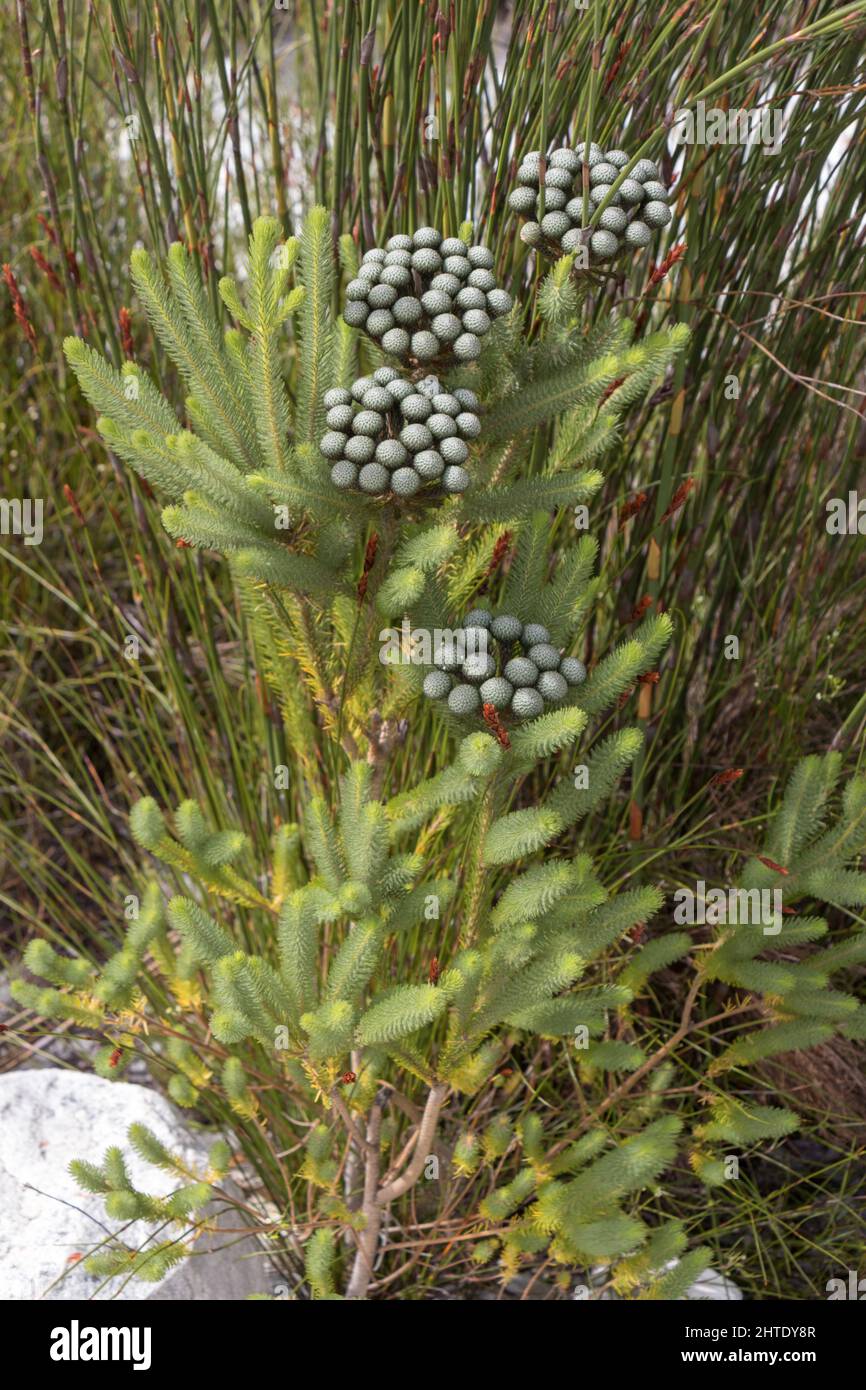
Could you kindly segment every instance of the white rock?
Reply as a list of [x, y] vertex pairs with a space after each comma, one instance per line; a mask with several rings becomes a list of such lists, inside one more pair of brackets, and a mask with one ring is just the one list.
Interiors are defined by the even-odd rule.
[[[131, 1123], [143, 1123], [170, 1149], [203, 1173], [210, 1140], [192, 1134], [180, 1113], [159, 1094], [147, 1088], [71, 1070], [41, 1068], [0, 1074], [0, 1300], [37, 1299], [205, 1300], [240, 1299], [254, 1292], [272, 1292], [276, 1279], [252, 1238], [237, 1244], [237, 1236], [204, 1235], [196, 1247], [217, 1252], [187, 1260], [157, 1284], [117, 1278], [107, 1282], [85, 1272], [82, 1259], [122, 1226], [106, 1216], [102, 1197], [81, 1190], [67, 1167], [73, 1157], [100, 1164], [106, 1149], [115, 1144], [123, 1150], [133, 1184], [152, 1195], [166, 1195], [182, 1183], [179, 1178], [139, 1159], [126, 1140]], [[122, 1242], [135, 1247], [152, 1232], [144, 1222], [122, 1229]], [[238, 1227], [238, 1218], [230, 1213], [225, 1223]]]

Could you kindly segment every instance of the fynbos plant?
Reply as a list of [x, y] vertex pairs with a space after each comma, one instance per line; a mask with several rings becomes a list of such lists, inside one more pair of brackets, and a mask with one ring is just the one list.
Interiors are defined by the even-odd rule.
[[[292, 1251], [304, 1246], [312, 1296], [365, 1298], [388, 1252], [383, 1215], [444, 1161], [469, 1184], [464, 1215], [475, 1220], [477, 1261], [500, 1255], [504, 1277], [543, 1250], [567, 1269], [607, 1263], [621, 1286], [675, 1299], [706, 1260], [661, 1206], [644, 1219], [635, 1208], [682, 1151], [705, 1182], [724, 1181], [723, 1146], [777, 1136], [797, 1122], [786, 1110], [755, 1106], [718, 1082], [757, 1059], [844, 1031], [863, 1035], [863, 1011], [829, 977], [863, 952], [861, 938], [794, 960], [791, 953], [827, 930], [817, 917], [789, 915], [773, 939], [742, 925], [699, 944], [685, 931], [644, 934], [663, 902], [655, 885], [610, 888], [573, 840], [577, 828], [614, 790], [642, 744], [636, 728], [599, 728], [641, 676], [655, 669], [673, 630], [669, 617], [655, 612], [586, 672], [573, 650], [598, 592], [593, 538], [577, 538], [549, 571], [551, 515], [592, 499], [603, 479], [595, 463], [614, 441], [625, 409], [643, 397], [687, 339], [680, 327], [639, 339], [623, 316], [583, 331], [570, 256], [555, 263], [537, 295], [542, 331], [530, 342], [492, 280], [491, 257], [461, 228], [466, 274], [453, 269], [457, 241], [430, 231], [364, 261], [376, 269], [396, 250], [394, 291], [411, 291], [413, 275], [454, 275], [502, 314], [495, 322], [449, 282], [402, 300], [364, 305], [409, 327], [381, 326], [381, 348], [409, 361], [384, 370], [380, 349], [360, 336], [361, 312], [331, 316], [334, 269], [327, 211], [316, 208], [296, 244], [269, 218], [253, 226], [246, 297], [230, 279], [219, 290], [235, 325], [222, 333], [185, 248], [173, 246], [164, 272], [137, 252], [132, 273], [153, 326], [188, 386], [187, 428], [136, 364], [117, 372], [78, 338], [66, 350], [110, 448], [170, 499], [164, 526], [187, 545], [225, 554], [252, 624], [261, 673], [282, 704], [297, 822], [276, 827], [268, 864], [256, 863], [246, 838], [185, 802], [170, 821], [149, 797], [133, 808], [130, 829], [139, 845], [181, 879], [183, 891], [165, 904], [164, 877], [153, 879], [121, 950], [99, 968], [33, 943], [26, 962], [50, 987], [18, 982], [15, 997], [49, 1018], [66, 1018], [107, 1038], [98, 1069], [115, 1077], [139, 1049], [166, 1061], [174, 1100], [229, 1121], [271, 1197]], [[844, 868], [866, 842], [866, 781], [851, 781], [832, 829], [821, 828], [838, 761], [807, 761], [772, 828], [767, 854], [784, 867], [783, 900], [865, 901], [861, 876]], [[567, 1048], [584, 1096], [575, 1133], [545, 1134], [541, 1112], [528, 1111], [516, 1133], [504, 1116], [477, 1123], [472, 1099], [491, 1092], [509, 1051], [536, 1037]], [[207, 1224], [201, 1210], [229, 1165], [220, 1146], [210, 1167], [165, 1200], [132, 1191], [118, 1152], [75, 1170], [117, 1217], [184, 1222], [183, 1250]], [[427, 633], [460, 623], [467, 621], [500, 642], [500, 664], [480, 661], [455, 688], [447, 670], [381, 662], [377, 629], [396, 617]], [[398, 485], [407, 465], [384, 421], [394, 403], [431, 400], [423, 421], [441, 454], [471, 404], [466, 477], [451, 493]], [[736, 991], [721, 1013], [754, 1026], [716, 1051], [703, 1080], [710, 1119], [666, 1100], [681, 1046], [715, 1020], [704, 990], [710, 980]], [[694, 976], [680, 1021], [661, 1039], [634, 1007], [654, 973], [678, 961]], [[421, 688], [441, 700], [448, 755], [425, 749], [426, 777], [385, 793], [396, 756], [431, 727]], [[392, 484], [365, 488], [362, 457], [348, 454], [353, 438], [367, 439]], [[389, 286], [385, 272], [358, 274], [356, 246], [343, 237], [339, 253], [349, 285]], [[479, 339], [464, 350], [437, 297], [450, 294]], [[271, 1135], [289, 1107], [307, 1138], [275, 1153]], [[94, 1266], [104, 1274], [131, 1267], [121, 1241]], [[134, 1146], [162, 1167], [174, 1162], [141, 1132]], [[509, 1181], [472, 1184], [507, 1162]], [[165, 1245], [149, 1268], [158, 1275], [174, 1257]], [[360, 469], [356, 476], [331, 474], [338, 458]], [[562, 774], [550, 795], [537, 793], [552, 769]], [[761, 862], [748, 871], [758, 886], [773, 872]], [[436, 391], [421, 389], [435, 357]]]

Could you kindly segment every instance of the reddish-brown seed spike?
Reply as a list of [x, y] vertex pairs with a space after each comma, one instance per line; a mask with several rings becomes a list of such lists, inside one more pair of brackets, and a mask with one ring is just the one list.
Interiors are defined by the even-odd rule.
[[72, 489], [69, 484], [64, 483], [62, 490], [66, 499], [73, 511], [78, 521], [82, 526], [86, 524], [85, 518]]
[[621, 695], [617, 703], [617, 708], [619, 709], [623, 708], [630, 698], [634, 691], [635, 686], [629, 686]]
[[431, 960], [429, 968], [428, 977], [429, 983], [434, 985], [438, 982], [440, 975], [440, 967], [438, 958], [434, 956]]
[[180, 538], [175, 541], [176, 548], [192, 548], [191, 543], [181, 538]]
[[41, 213], [37, 213], [37, 220], [40, 224], [53, 245], [57, 246], [57, 237], [52, 224], [46, 216]]
[[507, 750], [511, 747], [510, 739], [507, 732], [502, 724], [495, 706], [491, 703], [485, 703], [482, 707], [482, 712], [485, 722], [494, 734], [502, 747]]
[[28, 249], [30, 255], [34, 262], [46, 277], [53, 288], [62, 293], [63, 287], [55, 272], [42, 253], [37, 247], [31, 245]]
[[120, 1047], [113, 1049], [108, 1062], [109, 1067], [113, 1069], [118, 1065], [122, 1055], [122, 1049]]
[[651, 595], [644, 595], [631, 613], [626, 622], [630, 624], [640, 620], [651, 605], [653, 600]]
[[638, 677], [639, 683], [648, 684], [658, 684], [660, 677], [660, 671], [651, 671], [643, 674]]
[[118, 316], [122, 348], [127, 359], [132, 360], [134, 356], [134, 344], [132, 335], [131, 316], [129, 309], [122, 305], [119, 310]]
[[357, 1080], [356, 1074], [352, 1071], [347, 1071], [342, 1076], [342, 1082], [347, 1085], [352, 1084]]
[[695, 486], [695, 482], [693, 478], [687, 478], [676, 490], [668, 507], [661, 518], [662, 522], [668, 519], [680, 509]]
[[785, 867], [768, 858], [758, 855], [757, 858], [764, 866], [784, 876], [790, 876], [790, 871]]
[[648, 499], [648, 494], [645, 492], [639, 492], [636, 496], [626, 501], [623, 505], [619, 512], [619, 529], [622, 530], [629, 519], [638, 514], [645, 505]]
[[14, 315], [25, 338], [33, 351], [37, 352], [37, 342], [35, 330], [27, 312], [26, 306], [17, 283], [13, 270], [9, 264], [4, 263], [2, 269], [3, 277], [11, 296]]
[[710, 780], [709, 785], [716, 785], [723, 786], [728, 785], [737, 780], [743, 775], [744, 768], [733, 768], [717, 772]]
[[80, 286], [81, 282], [77, 260], [74, 253], [71, 248], [66, 250], [66, 260], [70, 276], [76, 286]]

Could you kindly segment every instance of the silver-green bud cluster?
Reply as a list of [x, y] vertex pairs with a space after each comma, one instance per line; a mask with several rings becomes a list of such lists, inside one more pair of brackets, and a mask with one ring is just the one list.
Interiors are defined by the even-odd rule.
[[494, 257], [487, 247], [455, 237], [444, 238], [438, 230], [423, 226], [412, 235], [393, 235], [383, 247], [366, 251], [357, 277], [348, 284], [343, 317], [349, 325], [364, 329], [388, 354], [417, 365], [431, 362], [450, 352], [460, 361], [472, 361], [480, 355], [482, 338], [490, 329], [492, 319], [510, 311], [512, 298], [497, 285], [493, 271]]
[[492, 704], [499, 715], [510, 714], [516, 722], [539, 716], [549, 707], [560, 705], [571, 687], [579, 686], [587, 677], [583, 663], [572, 657], [565, 657], [551, 642], [549, 631], [541, 624], [524, 623], [508, 613], [495, 616], [480, 607], [467, 614], [463, 628], [455, 630], [450, 641], [433, 654], [434, 667], [426, 676], [422, 687], [427, 698], [446, 702], [452, 713], [463, 716], [480, 713], [485, 704]]
[[572, 254], [587, 243], [590, 262], [608, 262], [624, 248], [642, 248], [649, 244], [653, 231], [670, 223], [669, 194], [653, 161], [640, 159], [610, 199], [585, 244], [583, 231], [595, 209], [604, 201], [622, 170], [630, 163], [630, 155], [619, 149], [604, 150], [592, 142], [585, 160], [590, 172], [585, 224], [582, 169], [585, 145], [581, 142], [574, 149], [558, 148], [547, 158], [544, 179], [543, 216], [542, 206], [539, 151], [527, 153], [517, 173], [517, 186], [508, 197], [509, 206], [526, 220], [520, 235], [526, 244]]
[[479, 402], [474, 392], [461, 388], [448, 393], [433, 375], [416, 384], [407, 381], [392, 367], [380, 367], [370, 376], [357, 379], [349, 390], [337, 387], [324, 393], [328, 429], [319, 443], [321, 453], [332, 463], [331, 480], [339, 489], [358, 489], [370, 495], [412, 496], [426, 485], [437, 485], [451, 493], [463, 493], [471, 480], [465, 465], [469, 454], [469, 443], [480, 434]]

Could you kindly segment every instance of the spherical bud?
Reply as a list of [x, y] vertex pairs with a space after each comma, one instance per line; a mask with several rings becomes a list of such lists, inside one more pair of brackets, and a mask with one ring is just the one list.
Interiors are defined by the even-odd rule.
[[472, 267], [476, 269], [480, 269], [491, 270], [495, 263], [493, 253], [485, 246], [481, 244], [474, 244], [469, 247], [467, 254], [468, 259]]
[[357, 481], [358, 471], [357, 466], [342, 458], [332, 466], [330, 477], [334, 485], [342, 490], [353, 487]]
[[322, 438], [319, 445], [321, 453], [327, 458], [336, 459], [342, 457], [348, 438], [345, 433], [337, 431], [329, 431]]
[[524, 224], [520, 231], [520, 237], [523, 242], [528, 245], [537, 245], [542, 241], [543, 237], [540, 225], [534, 221], [529, 221]]
[[443, 258], [452, 255], [466, 255], [468, 248], [466, 243], [459, 238], [445, 238], [438, 247], [439, 253]]
[[366, 322], [366, 331], [372, 336], [376, 338], [383, 336], [388, 330], [394, 327], [395, 322], [393, 314], [387, 309], [379, 309], [371, 311]]
[[651, 240], [651, 232], [646, 223], [640, 220], [635, 220], [630, 223], [625, 232], [625, 241], [629, 246], [641, 248], [647, 246]]
[[591, 186], [595, 186], [599, 184], [611, 184], [615, 181], [618, 171], [614, 166], [603, 161], [594, 166], [590, 172], [589, 180]]
[[545, 670], [541, 673], [537, 685], [537, 690], [544, 700], [554, 703], [558, 703], [566, 697], [568, 690], [567, 682], [558, 671]]
[[628, 215], [622, 208], [610, 205], [602, 213], [598, 222], [599, 229], [607, 231], [617, 235], [622, 235], [628, 223]]
[[365, 376], [357, 379], [353, 382], [350, 389], [351, 397], [360, 404], [366, 392], [376, 385], [374, 378], [369, 376]]
[[348, 432], [351, 428], [354, 416], [352, 405], [337, 405], [328, 410], [326, 416], [326, 422], [330, 430]]
[[417, 452], [412, 459], [412, 466], [422, 479], [431, 480], [441, 477], [445, 468], [444, 460], [438, 451], [430, 449]]
[[353, 424], [355, 434], [376, 437], [384, 427], [384, 417], [377, 411], [364, 409], [355, 416]]
[[358, 477], [358, 483], [361, 489], [369, 494], [380, 495], [389, 489], [391, 482], [391, 476], [388, 470], [378, 463], [372, 462], [361, 468]]
[[540, 225], [543, 236], [551, 240], [556, 240], [567, 232], [571, 227], [571, 221], [567, 214], [561, 211], [545, 213]]
[[582, 233], [580, 229], [574, 228], [564, 234], [560, 240], [560, 244], [564, 252], [571, 254], [576, 253], [583, 243]]
[[449, 274], [455, 276], [462, 281], [468, 278], [472, 268], [466, 256], [450, 256], [445, 259], [444, 266], [444, 271]]
[[466, 680], [479, 684], [496, 674], [496, 664], [492, 656], [485, 652], [474, 652], [466, 657], [461, 668], [462, 674]]
[[401, 266], [405, 268], [410, 268], [412, 264], [412, 254], [409, 250], [398, 249], [391, 252], [387, 253], [384, 264]]
[[448, 295], [450, 308], [452, 298], [458, 293], [462, 285], [462, 281], [455, 275], [445, 272], [443, 272], [433, 277], [430, 283], [430, 291], [436, 291], [443, 292]]
[[603, 230], [595, 231], [590, 240], [590, 246], [593, 256], [600, 260], [605, 260], [615, 256], [619, 248], [618, 238], [611, 232]]
[[581, 166], [581, 159], [575, 150], [563, 147], [553, 150], [548, 161], [550, 167], [564, 169], [573, 176], [577, 174]]
[[527, 657], [514, 657], [505, 665], [503, 675], [516, 686], [534, 686], [539, 676], [539, 670], [535, 663]]
[[483, 682], [479, 691], [482, 704], [492, 703], [497, 710], [505, 710], [510, 703], [513, 693], [513, 687], [510, 682], [503, 677], [495, 676]]
[[564, 210], [569, 199], [568, 192], [555, 188], [548, 188], [545, 192], [545, 211], [549, 212], [554, 211], [559, 211]]
[[542, 624], [528, 624], [523, 628], [522, 640], [525, 646], [530, 647], [537, 644], [545, 644], [550, 642], [550, 635], [548, 630]]
[[361, 435], [354, 435], [348, 439], [343, 452], [348, 460], [357, 464], [363, 464], [369, 462], [373, 457], [376, 447], [373, 438]]
[[[539, 642], [530, 646], [527, 653], [528, 659], [535, 663], [540, 671], [558, 670], [560, 659], [560, 653], [550, 642]], [[527, 636], [524, 630], [524, 641]]]
[[407, 251], [411, 251], [413, 246], [413, 242], [411, 237], [405, 234], [396, 234], [389, 238], [385, 245], [386, 252], [390, 252], [400, 250]]
[[383, 268], [381, 274], [381, 281], [398, 289], [402, 290], [411, 285], [412, 281], [411, 271], [406, 267], [398, 265], [388, 265]]
[[360, 266], [358, 272], [358, 279], [365, 282], [369, 286], [378, 282], [380, 278], [380, 272], [381, 268], [378, 263], [369, 262]]
[[442, 258], [437, 251], [431, 248], [423, 248], [414, 252], [412, 256], [412, 262], [413, 268], [423, 275], [432, 275], [438, 272], [442, 266]]
[[515, 716], [521, 719], [534, 718], [544, 712], [544, 702], [542, 697], [536, 689], [524, 687], [515, 689], [511, 703], [511, 708]]
[[496, 279], [490, 270], [480, 268], [472, 271], [469, 276], [467, 282], [467, 286], [476, 289], [480, 290], [486, 293], [496, 288]]
[[479, 337], [471, 332], [464, 332], [454, 341], [454, 354], [460, 361], [468, 361], [477, 359], [480, 355], [481, 349], [481, 343]]
[[468, 455], [468, 447], [462, 439], [453, 437], [440, 440], [438, 449], [446, 463], [455, 466], [464, 463]]
[[412, 453], [417, 453], [430, 448], [433, 444], [433, 437], [429, 429], [424, 424], [414, 423], [405, 426], [400, 433], [400, 442]]
[[449, 312], [452, 307], [451, 296], [440, 290], [431, 290], [422, 295], [420, 302], [424, 311], [431, 317], [440, 314]]
[[460, 413], [460, 404], [455, 396], [447, 392], [441, 392], [433, 398], [431, 403], [434, 411], [455, 417]]
[[516, 181], [518, 186], [527, 188], [533, 190], [539, 186], [539, 174], [537, 164], [528, 164], [524, 163], [518, 170], [516, 176]]
[[385, 413], [392, 409], [394, 405], [394, 400], [390, 392], [383, 387], [376, 385], [366, 392], [363, 398], [362, 403], [365, 411], [374, 411]]
[[409, 454], [405, 446], [395, 439], [387, 439], [380, 442], [375, 448], [375, 458], [381, 465], [391, 469], [398, 468], [408, 461]]
[[648, 180], [644, 182], [644, 194], [648, 202], [656, 201], [667, 203], [669, 199], [669, 193], [665, 185], [658, 181]]
[[[396, 402], [400, 403], [408, 396], [414, 393], [414, 388], [412, 383], [402, 378], [398, 378], [389, 384], [389, 389]], [[392, 370], [390, 369], [378, 369], [381, 370]]]
[[455, 715], [462, 716], [470, 715], [479, 709], [481, 702], [479, 692], [475, 686], [467, 684], [458, 684], [451, 691], [448, 697], [448, 707]]
[[491, 321], [487, 313], [481, 308], [466, 310], [462, 317], [462, 324], [467, 333], [483, 336], [490, 330]]
[[411, 325], [418, 322], [422, 314], [422, 307], [420, 302], [415, 296], [403, 296], [396, 300], [392, 308], [392, 312], [397, 323], [403, 325]]
[[370, 313], [370, 309], [367, 303], [362, 301], [350, 301], [343, 307], [343, 319], [348, 326], [356, 328], [363, 327]]
[[497, 640], [505, 642], [513, 642], [520, 639], [523, 629], [523, 624], [515, 617], [507, 614], [496, 617], [491, 624], [491, 633]]
[[483, 309], [487, 303], [485, 293], [478, 289], [468, 285], [457, 294], [454, 302], [456, 307], [462, 311], [470, 309]]
[[397, 298], [398, 292], [394, 287], [388, 284], [378, 284], [371, 287], [367, 299], [368, 305], [374, 309], [390, 308]]
[[422, 248], [438, 248], [442, 240], [441, 233], [431, 227], [421, 227], [415, 231], [412, 237], [412, 244], [415, 249]]
[[606, 152], [604, 158], [607, 163], [614, 166], [618, 170], [624, 168], [630, 161], [630, 157], [625, 151], [614, 149]]
[[[595, 206], [600, 205], [611, 191], [611, 185], [603, 185], [598, 185], [591, 189], [589, 195], [591, 203]], [[612, 201], [615, 205], [619, 203], [622, 197], [619, 192], [613, 195]]]
[[466, 410], [477, 412], [479, 408], [479, 400], [476, 394], [468, 388], [461, 388], [454, 389], [453, 394], [462, 407]]
[[449, 694], [452, 687], [452, 678], [443, 672], [434, 670], [429, 672], [425, 677], [423, 684], [423, 692], [429, 699], [443, 699]]
[[555, 166], [549, 166], [546, 172], [544, 179], [545, 189], [550, 188], [562, 190], [570, 190], [573, 182], [573, 176], [567, 169]]
[[348, 283], [345, 290], [345, 296], [348, 301], [365, 301], [371, 287], [369, 281], [365, 279], [356, 278]]
[[619, 193], [623, 203], [627, 205], [635, 205], [639, 204], [643, 201], [644, 195], [643, 185], [637, 180], [633, 178], [626, 178], [620, 186]]
[[398, 467], [391, 476], [391, 488], [395, 494], [406, 497], [414, 495], [422, 485], [422, 480], [413, 466]]
[[432, 406], [427, 397], [414, 390], [412, 394], [405, 396], [400, 403], [400, 410], [405, 420], [409, 422], [424, 422], [432, 412]]
[[461, 411], [456, 417], [455, 423], [459, 434], [463, 439], [470, 439], [478, 437], [481, 432], [481, 424], [478, 416], [471, 412], [465, 411]]
[[472, 627], [482, 629], [489, 631], [493, 620], [492, 615], [487, 609], [475, 608], [468, 613], [464, 621], [465, 627]]
[[419, 361], [430, 360], [438, 355], [440, 348], [439, 341], [431, 331], [420, 331], [413, 334], [411, 338], [411, 352]]
[[451, 416], [438, 412], [431, 415], [427, 421], [427, 427], [436, 440], [443, 440], [457, 435], [457, 425]]
[[332, 388], [324, 393], [323, 398], [323, 404], [327, 410], [340, 406], [352, 404], [352, 397], [351, 392], [343, 388]]
[[636, 164], [631, 172], [631, 177], [643, 183], [650, 181], [656, 182], [659, 181], [659, 173], [656, 165], [653, 161], [646, 159], [641, 159]]
[[642, 209], [641, 214], [643, 220], [649, 227], [658, 228], [665, 226], [670, 223], [672, 214], [666, 203], [657, 200], [646, 203]]
[[570, 686], [575, 686], [584, 682], [587, 674], [585, 665], [575, 657], [563, 657], [558, 670]]
[[407, 355], [410, 345], [410, 338], [405, 329], [394, 327], [382, 336], [381, 343], [382, 348], [390, 354], [401, 358]]
[[442, 485], [446, 491], [453, 493], [462, 493], [468, 488], [471, 479], [467, 470], [460, 466], [453, 465], [446, 467], [442, 477]]
[[382, 263], [386, 257], [386, 251], [380, 248], [372, 248], [365, 252], [362, 258], [363, 263], [377, 262]]
[[493, 317], [499, 317], [511, 311], [513, 302], [511, 296], [505, 290], [497, 288], [488, 292], [486, 296], [488, 313]]

